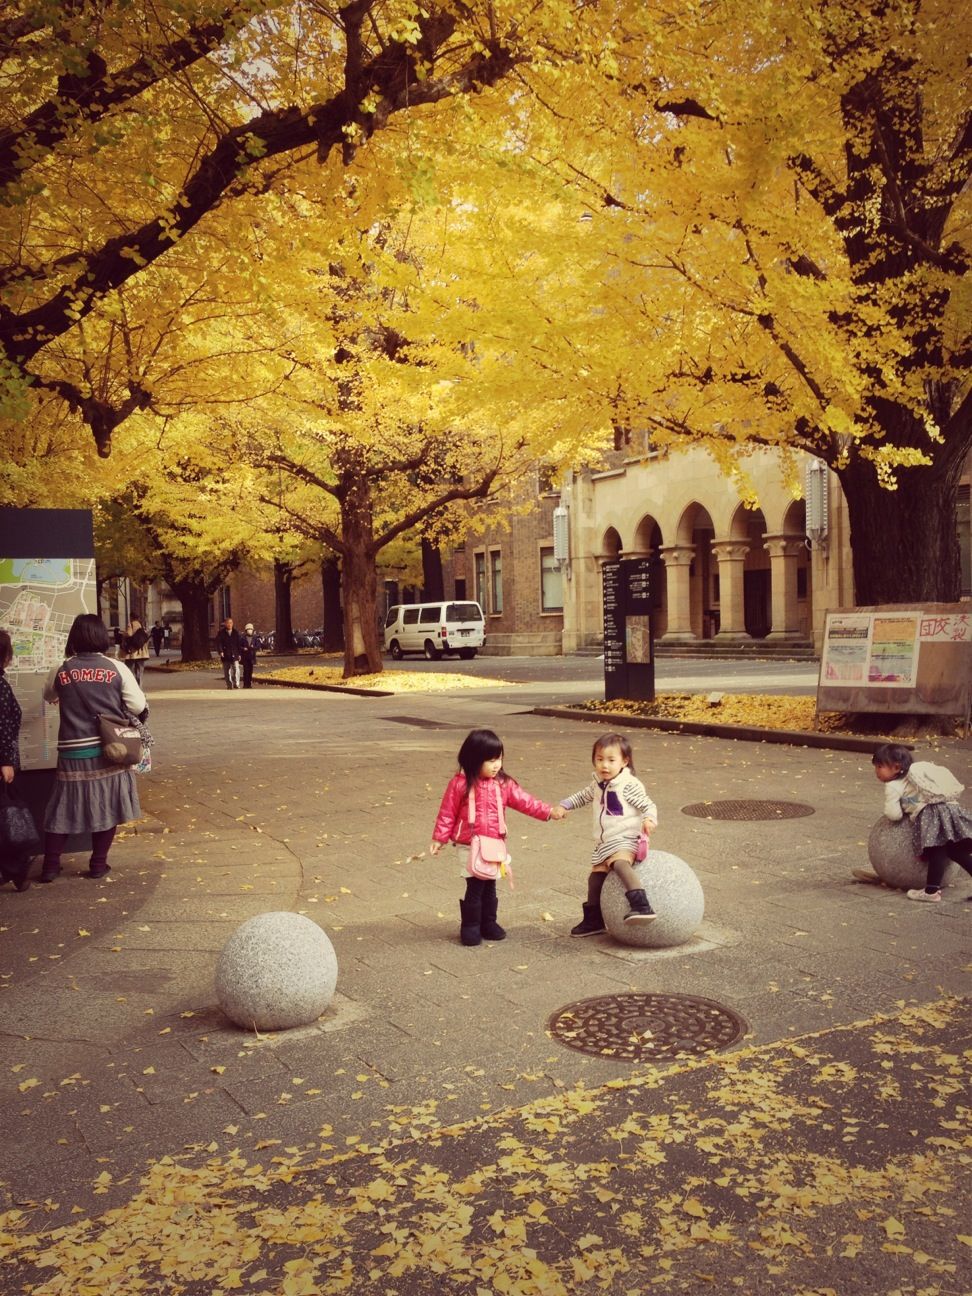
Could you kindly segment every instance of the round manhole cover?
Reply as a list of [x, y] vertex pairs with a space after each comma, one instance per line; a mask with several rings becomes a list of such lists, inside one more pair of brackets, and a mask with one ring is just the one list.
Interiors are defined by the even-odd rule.
[[786, 819], [809, 816], [815, 813], [814, 807], [801, 803], [781, 801], [749, 800], [724, 800], [695, 803], [683, 807], [682, 812], [689, 816], [725, 821], [744, 821]]
[[693, 996], [631, 993], [586, 999], [562, 1008], [549, 1019], [547, 1030], [553, 1038], [570, 1048], [593, 1055], [632, 1061], [651, 1060], [672, 1060], [679, 1057], [703, 1055], [727, 1048], [747, 1031], [746, 1023], [738, 1014], [717, 1002]]

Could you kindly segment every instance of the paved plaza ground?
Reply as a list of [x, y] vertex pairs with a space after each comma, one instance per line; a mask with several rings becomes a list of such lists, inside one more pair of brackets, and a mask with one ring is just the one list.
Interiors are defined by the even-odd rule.
[[[636, 766], [661, 810], [654, 846], [688, 860], [705, 888], [706, 920], [688, 945], [657, 952], [568, 937], [585, 890], [591, 825], [585, 811], [552, 824], [509, 816], [517, 889], [500, 893], [506, 941], [469, 950], [458, 945], [459, 858], [427, 855], [433, 818], [464, 733], [485, 724], [504, 738], [508, 769], [534, 794], [553, 801], [585, 784], [596, 725], [532, 714], [532, 707], [591, 696], [596, 688], [553, 671], [501, 689], [375, 698], [264, 688], [228, 693], [216, 673], [147, 674], [157, 769], [140, 784], [147, 821], [115, 846], [109, 880], [89, 882], [76, 855], [57, 884], [0, 893], [0, 1099], [3, 1115], [0, 1289], [5, 1293], [471, 1293], [705, 1291], [957, 1294], [972, 1289], [968, 1186], [969, 886], [964, 878], [934, 907], [852, 880], [883, 799], [866, 754], [632, 731]], [[305, 912], [327, 931], [339, 958], [338, 994], [318, 1025], [267, 1037], [232, 1028], [216, 1006], [212, 975], [219, 949], [242, 920], [269, 909]], [[747, 1033], [725, 1053], [655, 1065], [574, 1051], [549, 1036], [550, 1016], [578, 1000], [633, 992], [714, 999], [744, 1020]], [[693, 802], [739, 798], [802, 803], [813, 811], [796, 819], [716, 822], [682, 813]], [[972, 742], [949, 740], [936, 757], [972, 786]]]

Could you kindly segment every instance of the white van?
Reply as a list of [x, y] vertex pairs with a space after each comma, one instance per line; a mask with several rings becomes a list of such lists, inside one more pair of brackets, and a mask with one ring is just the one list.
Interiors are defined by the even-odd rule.
[[428, 660], [437, 660], [445, 653], [454, 653], [465, 659], [472, 659], [484, 642], [484, 615], [479, 603], [470, 601], [451, 601], [410, 605], [396, 605], [389, 608], [384, 625], [383, 646], [395, 660], [400, 660], [405, 652], [423, 653]]

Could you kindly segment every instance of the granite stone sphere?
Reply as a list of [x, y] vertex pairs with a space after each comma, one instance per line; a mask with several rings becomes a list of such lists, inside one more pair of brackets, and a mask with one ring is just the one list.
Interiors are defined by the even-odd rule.
[[[868, 855], [871, 866], [884, 883], [891, 887], [902, 889], [917, 889], [926, 886], [927, 865], [916, 856], [911, 820], [907, 818], [893, 822], [882, 815], [871, 828], [868, 841]], [[942, 883], [953, 881], [959, 865], [949, 862]]]
[[678, 856], [651, 848], [646, 859], [633, 865], [657, 918], [647, 923], [624, 923], [624, 915], [630, 910], [624, 887], [614, 871], [608, 875], [601, 893], [601, 908], [605, 924], [610, 934], [622, 944], [647, 948], [667, 948], [688, 942], [701, 923], [704, 913], [704, 898], [701, 884], [691, 868]]
[[219, 956], [215, 975], [217, 999], [225, 1015], [242, 1028], [274, 1031], [306, 1025], [318, 1019], [331, 1002], [337, 983], [337, 957], [329, 938], [311, 919], [291, 912], [270, 912], [255, 916], [241, 924], [228, 939]]

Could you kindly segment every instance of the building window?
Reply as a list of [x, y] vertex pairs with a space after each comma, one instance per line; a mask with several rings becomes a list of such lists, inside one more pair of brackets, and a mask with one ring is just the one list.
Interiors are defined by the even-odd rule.
[[474, 571], [475, 599], [486, 612], [488, 600], [487, 600], [485, 554], [477, 551], [474, 555]]
[[541, 612], [563, 612], [563, 582], [562, 571], [555, 561], [553, 546], [540, 548], [541, 601]]
[[491, 613], [497, 615], [503, 613], [502, 566], [502, 553], [499, 549], [490, 551], [490, 578], [491, 600]]

